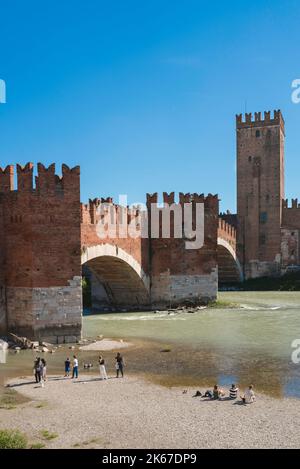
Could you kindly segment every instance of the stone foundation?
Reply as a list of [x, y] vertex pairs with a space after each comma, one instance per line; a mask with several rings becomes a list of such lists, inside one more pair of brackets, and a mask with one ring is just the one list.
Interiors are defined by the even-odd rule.
[[25, 336], [30, 339], [41, 340], [45, 340], [54, 343], [74, 342], [81, 338], [82, 316], [82, 300], [81, 277], [77, 276], [70, 280], [68, 286], [60, 287], [36, 288], [8, 287], [6, 292], [8, 323], [8, 332], [15, 332], [19, 335]]
[[197, 304], [206, 304], [210, 301], [215, 301], [217, 296], [218, 276], [217, 268], [212, 270], [211, 274], [195, 275], [170, 275], [167, 273], [163, 273], [158, 276], [153, 277], [151, 289], [151, 301], [152, 307], [171, 307], [176, 306], [190, 302]]
[[280, 261], [275, 261], [271, 262], [254, 260], [246, 264], [245, 273], [245, 278], [247, 279], [263, 277], [275, 277], [280, 276], [281, 272], [280, 265]]

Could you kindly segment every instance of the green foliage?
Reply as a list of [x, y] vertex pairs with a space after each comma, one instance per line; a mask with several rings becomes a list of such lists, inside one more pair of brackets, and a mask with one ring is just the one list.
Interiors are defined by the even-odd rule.
[[54, 433], [49, 432], [51, 431], [45, 430], [41, 430], [41, 432], [40, 433], [43, 438], [47, 440], [51, 440], [57, 438], [58, 436], [58, 434]]
[[27, 439], [26, 435], [23, 434], [17, 430], [0, 430], [0, 449], [26, 449], [27, 445]]
[[45, 448], [45, 444], [37, 442], [38, 443], [34, 443], [30, 445], [30, 449], [41, 449]]
[[212, 301], [208, 303], [208, 307], [211, 308], [216, 308], [220, 309], [222, 308], [226, 309], [231, 308], [235, 308], [239, 306], [240, 305], [231, 302], [220, 300], [215, 300], [217, 301]]

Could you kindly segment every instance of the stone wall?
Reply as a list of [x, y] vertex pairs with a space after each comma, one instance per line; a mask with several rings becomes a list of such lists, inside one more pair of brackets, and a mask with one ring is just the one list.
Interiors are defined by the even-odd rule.
[[246, 114], [244, 122], [241, 115], [237, 116], [236, 122], [237, 132], [237, 208], [238, 224], [237, 228], [238, 240], [238, 256], [244, 268], [246, 278], [264, 275], [276, 275], [280, 273], [281, 247], [282, 200], [284, 196], [284, 121], [280, 112], [275, 110], [273, 118], [270, 113], [266, 111], [263, 119], [260, 113], [256, 113], [253, 120], [251, 114]]
[[[0, 243], [0, 282], [1, 287], [1, 274], [4, 279], [5, 291], [6, 321], [9, 333], [12, 329], [16, 332], [27, 331], [28, 338], [60, 337], [81, 336], [81, 287], [80, 283], [81, 271], [80, 214], [80, 174], [79, 167], [72, 169], [63, 164], [62, 177], [55, 176], [55, 165], [45, 168], [42, 164], [38, 164], [38, 174], [33, 185], [33, 165], [29, 163], [24, 167], [17, 165], [17, 191], [13, 186], [13, 167], [9, 166], [4, 170], [0, 170], [0, 222], [1, 226]], [[68, 298], [65, 313], [62, 313], [61, 298]]]
[[74, 342], [81, 338], [81, 322], [82, 306], [81, 277], [75, 277], [69, 281], [69, 285], [64, 287], [35, 288], [17, 287], [7, 287], [7, 308], [9, 312], [8, 321], [9, 331], [29, 337], [33, 337], [37, 339], [41, 338], [52, 343]]
[[[209, 195], [206, 197], [202, 194], [185, 194], [179, 193], [179, 204], [182, 208], [182, 219], [184, 219], [184, 204], [191, 203], [193, 207], [193, 226], [195, 230], [195, 203], [204, 204], [204, 244], [201, 248], [193, 249], [188, 249], [186, 244], [187, 238], [175, 238], [174, 227], [174, 215], [171, 219], [170, 230], [171, 236], [167, 238], [162, 238], [162, 227], [160, 227], [160, 237], [150, 239], [149, 261], [151, 280], [151, 302], [153, 306], [158, 307], [174, 306], [186, 303], [204, 303], [216, 299], [217, 293], [217, 242], [218, 220], [218, 196]], [[150, 214], [150, 205], [157, 202], [158, 194], [147, 195], [147, 206]], [[174, 205], [174, 193], [168, 194], [164, 193], [164, 204]], [[149, 223], [151, 223], [151, 215], [149, 215]], [[162, 224], [162, 216], [159, 220]]]
[[196, 275], [172, 275], [168, 272], [161, 273], [161, 274], [152, 278], [151, 297], [151, 303], [153, 307], [171, 307], [184, 304], [207, 304], [208, 302], [216, 300], [217, 296], [218, 282], [218, 277], [217, 268], [214, 268], [210, 274]]

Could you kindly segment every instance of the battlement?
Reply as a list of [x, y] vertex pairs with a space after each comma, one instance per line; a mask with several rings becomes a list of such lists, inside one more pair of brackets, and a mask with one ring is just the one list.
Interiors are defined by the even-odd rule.
[[[218, 195], [207, 194], [209, 195], [205, 196], [202, 192], [201, 194], [195, 193], [185, 193], [179, 192], [179, 204], [182, 205], [186, 203], [203, 203], [209, 206], [215, 206], [219, 203]], [[175, 204], [175, 192], [168, 193], [163, 191], [163, 202], [166, 204]], [[152, 204], [158, 204], [158, 193], [153, 193], [151, 194], [147, 193], [146, 198], [148, 208]]]
[[261, 112], [255, 112], [253, 117], [252, 113], [245, 113], [245, 115], [241, 114], [236, 115], [236, 125], [237, 129], [241, 128], [250, 127], [258, 127], [275, 125], [279, 125], [284, 128], [284, 120], [282, 114], [280, 110], [273, 110], [273, 116], [271, 115], [271, 111], [264, 111], [264, 118]]
[[291, 199], [291, 201], [287, 200], [289, 199], [282, 200], [282, 209], [300, 209], [300, 203], [298, 203], [298, 199], [296, 197], [295, 199]]
[[231, 237], [235, 238], [236, 236], [236, 228], [232, 225], [226, 222], [224, 219], [220, 218], [219, 217], [218, 230], [220, 231], [224, 234], [225, 233]]
[[4, 169], [3, 170], [0, 166], [0, 193], [12, 191], [14, 188], [14, 167], [13, 165], [9, 165]]
[[[115, 209], [117, 214], [126, 209], [127, 211], [127, 223], [131, 223], [132, 219], [137, 217], [140, 215], [141, 211], [140, 207], [127, 207], [119, 205], [114, 203], [112, 197], [105, 198], [101, 198], [89, 199], [88, 204], [81, 204], [81, 222], [88, 224], [96, 224], [100, 217], [104, 218], [104, 213], [108, 213], [111, 206]], [[103, 212], [100, 213], [99, 209], [102, 204], [103, 206]], [[117, 218], [118, 223], [119, 218]]]
[[53, 163], [47, 168], [41, 163], [37, 163], [37, 171], [38, 175], [35, 178], [35, 188], [33, 184], [34, 164], [29, 162], [24, 167], [19, 164], [16, 165], [17, 173], [17, 190], [14, 189], [14, 165], [9, 165], [4, 169], [0, 168], [0, 193], [8, 193], [13, 191], [19, 193], [31, 192], [32, 193], [52, 192], [57, 193], [77, 191], [79, 197], [79, 187], [80, 167], [78, 166], [71, 168], [64, 164], [62, 166], [62, 176], [55, 175], [55, 164]]

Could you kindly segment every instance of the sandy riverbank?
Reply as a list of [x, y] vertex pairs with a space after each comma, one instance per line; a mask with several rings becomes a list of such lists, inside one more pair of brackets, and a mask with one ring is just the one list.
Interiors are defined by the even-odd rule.
[[79, 347], [79, 350], [84, 351], [108, 351], [117, 350], [130, 347], [132, 344], [128, 342], [125, 342], [122, 340], [103, 339], [91, 343], [87, 345], [83, 345]]
[[[196, 389], [188, 389], [184, 395], [179, 387], [170, 389], [155, 385], [134, 377], [112, 378], [103, 382], [93, 375], [85, 376], [81, 375], [78, 381], [51, 376], [44, 388], [39, 387], [29, 378], [14, 379], [10, 383], [14, 389], [26, 396], [30, 401], [10, 410], [0, 409], [0, 428], [17, 428], [26, 433], [32, 442], [42, 442], [49, 448], [87, 447], [100, 448], [259, 448], [300, 447], [300, 401], [292, 399], [275, 399], [260, 395], [256, 403], [246, 406], [230, 401], [209, 401], [199, 398], [193, 398]], [[57, 437], [49, 441], [40, 436], [43, 430], [56, 433]]]

